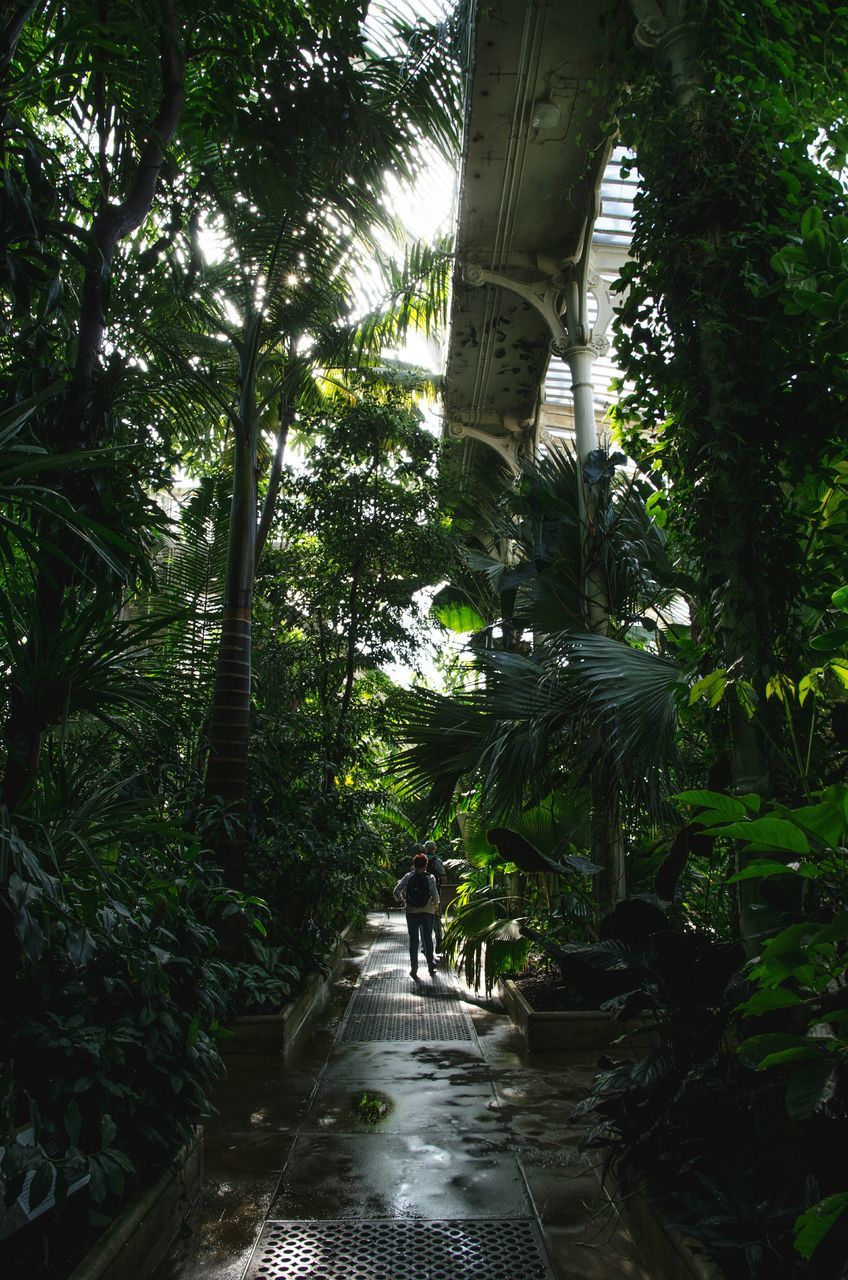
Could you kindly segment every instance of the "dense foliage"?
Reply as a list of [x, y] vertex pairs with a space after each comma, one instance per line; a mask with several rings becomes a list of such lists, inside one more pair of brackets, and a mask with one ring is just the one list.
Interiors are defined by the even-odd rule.
[[[608, 59], [593, 88], [640, 174], [632, 254], [620, 278], [617, 344], [627, 383], [613, 421], [621, 449], [527, 459], [518, 478], [472, 461], [444, 515], [440, 449], [415, 408], [423, 378], [386, 366], [382, 345], [444, 314], [445, 254], [407, 245], [377, 315], [352, 320], [355, 294], [395, 227], [383, 184], [415, 176], [432, 144], [450, 152], [458, 122], [457, 30], [382, 14], [368, 29], [363, 5], [305, 0], [59, 0], [8, 7], [0, 34], [3, 187], [0, 205], [0, 714], [3, 722], [0, 926], [1, 1173], [9, 1204], [26, 1185], [31, 1205], [89, 1211], [102, 1226], [127, 1191], [162, 1165], [203, 1114], [224, 1021], [236, 1011], [276, 1011], [391, 878], [424, 823], [462, 862], [446, 949], [478, 985], [544, 956], [580, 1001], [612, 1009], [627, 1029], [581, 1110], [626, 1188], [643, 1180], [735, 1280], [844, 1277], [848, 1192], [838, 1158], [846, 1132], [848, 627], [846, 406], [848, 9], [818, 0], [647, 4], [634, 45], [632, 8], [622, 2], [608, 24]], [[468, 652], [442, 665], [445, 690], [396, 690], [385, 669], [417, 658], [422, 588], [443, 580], [432, 613], [468, 641]], [[38, 1229], [15, 1263], [28, 1276], [52, 1264]]]
[[[276, 1010], [323, 961], [339, 930], [372, 901], [389, 853], [365, 818], [382, 793], [379, 765], [392, 686], [379, 668], [416, 650], [414, 594], [435, 571], [441, 528], [430, 481], [436, 445], [414, 407], [421, 378], [389, 376], [382, 345], [443, 312], [444, 254], [407, 244], [384, 195], [386, 180], [412, 181], [432, 147], [451, 154], [458, 120], [454, 32], [383, 8], [366, 24], [366, 5], [266, 0], [95, 0], [5, 7], [0, 32], [3, 192], [0, 208], [0, 614], [3, 826], [0, 847], [0, 948], [2, 1088], [0, 1173], [9, 1205], [26, 1184], [34, 1210], [83, 1182], [68, 1209], [93, 1208], [98, 1222], [171, 1155], [203, 1114], [223, 1023], [235, 1012]], [[385, 302], [367, 320], [353, 319], [358, 280], [377, 271], [395, 234], [402, 266], [386, 265]], [[42, 1218], [26, 1250], [3, 1246], [26, 1275], [62, 1266], [41, 1249]]]
[[[846, 453], [844, 104], [847, 96], [848, 10], [823, 3], [676, 3], [641, 6], [621, 5], [610, 24], [607, 64], [592, 88], [639, 174], [632, 252], [618, 283], [617, 346], [625, 380], [613, 427], [632, 463], [598, 454], [571, 464], [555, 458], [527, 465], [518, 482], [502, 476], [499, 498], [467, 470], [454, 526], [463, 531], [463, 563], [438, 602], [444, 622], [472, 633], [470, 661], [449, 695], [411, 694], [404, 708], [409, 744], [398, 763], [410, 789], [448, 819], [456, 815], [469, 865], [447, 939], [473, 979], [490, 978], [527, 958], [529, 943], [558, 966], [573, 991], [649, 1028], [616, 1050], [583, 1110], [597, 1121], [591, 1139], [631, 1184], [642, 1179], [732, 1277], [842, 1277], [845, 1271], [848, 1193], [838, 1159], [846, 1118], [845, 690], [848, 685], [844, 518]], [[590, 918], [564, 918], [560, 903], [573, 884], [575, 854], [595, 887]], [[600, 581], [607, 609], [601, 627], [591, 624], [590, 596]], [[593, 517], [581, 526], [576, 500], [582, 485]], [[541, 804], [548, 828], [523, 826]]]

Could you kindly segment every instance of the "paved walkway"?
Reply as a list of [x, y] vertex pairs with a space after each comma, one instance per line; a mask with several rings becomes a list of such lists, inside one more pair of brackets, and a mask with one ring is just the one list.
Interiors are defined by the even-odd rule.
[[580, 1134], [569, 1122], [569, 1113], [591, 1077], [596, 1055], [527, 1054], [504, 1013], [461, 987], [453, 975], [440, 972], [414, 987], [409, 977], [404, 916], [371, 916], [327, 1012], [298, 1059], [283, 1066], [280, 1057], [234, 1057], [213, 1101], [220, 1113], [206, 1129], [206, 1185], [200, 1209], [154, 1280], [589, 1280], [650, 1280], [625, 1232], [617, 1223], [589, 1161], [577, 1151]]

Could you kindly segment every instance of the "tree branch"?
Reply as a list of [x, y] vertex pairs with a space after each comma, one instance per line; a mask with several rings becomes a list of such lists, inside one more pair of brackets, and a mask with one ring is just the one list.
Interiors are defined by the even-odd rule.
[[116, 205], [104, 200], [94, 222], [82, 296], [76, 356], [66, 418], [68, 427], [79, 430], [86, 419], [92, 381], [102, 345], [105, 328], [103, 293], [118, 242], [140, 226], [152, 207], [156, 185], [168, 147], [179, 123], [184, 97], [184, 62], [179, 42], [174, 0], [162, 0], [161, 63], [162, 96], [159, 111], [151, 127], [149, 139], [140, 156], [133, 181], [125, 200]]

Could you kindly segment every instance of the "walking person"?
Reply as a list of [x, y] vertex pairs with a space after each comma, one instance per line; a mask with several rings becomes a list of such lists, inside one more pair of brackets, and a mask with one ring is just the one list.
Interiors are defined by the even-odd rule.
[[418, 966], [419, 938], [422, 944], [430, 975], [435, 975], [433, 931], [439, 900], [438, 890], [434, 876], [427, 874], [427, 855], [420, 849], [414, 856], [412, 870], [400, 879], [395, 887], [394, 897], [405, 904], [407, 928], [409, 937], [410, 977], [417, 982]]
[[[429, 840], [423, 845], [423, 850], [427, 858], [427, 871], [436, 881], [437, 891], [439, 891], [445, 879], [445, 868], [437, 853], [437, 846], [434, 840]], [[442, 948], [443, 929], [440, 893], [434, 925], [435, 945], [435, 953], [441, 954]]]

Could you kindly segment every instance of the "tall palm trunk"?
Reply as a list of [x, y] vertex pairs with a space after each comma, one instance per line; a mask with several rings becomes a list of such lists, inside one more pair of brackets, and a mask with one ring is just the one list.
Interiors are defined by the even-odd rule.
[[[597, 759], [590, 779], [590, 833], [592, 857], [601, 870], [594, 889], [599, 919], [607, 916], [626, 895], [626, 851], [621, 816], [621, 795], [617, 771], [605, 748], [602, 730], [595, 728], [591, 744]], [[586, 630], [594, 634], [605, 635], [609, 634], [609, 592], [601, 553], [602, 537], [598, 528], [598, 491], [587, 481], [581, 464], [578, 473], [580, 486], [582, 583]], [[585, 463], [596, 450], [592, 450], [580, 463]]]
[[226, 812], [216, 827], [215, 854], [231, 887], [243, 885], [246, 830], [248, 750], [250, 727], [252, 649], [252, 600], [255, 574], [257, 522], [257, 434], [255, 372], [255, 349], [259, 320], [255, 315], [246, 324], [240, 363], [242, 394], [234, 444], [232, 497], [221, 635], [209, 725], [209, 751], [205, 781], [206, 803], [222, 802]]
[[596, 889], [598, 911], [601, 918], [610, 913], [626, 894], [625, 845], [621, 817], [621, 800], [619, 784], [610, 763], [602, 754], [591, 777], [591, 845], [593, 858], [601, 868]]
[[287, 396], [283, 394], [280, 399], [278, 430], [275, 452], [268, 480], [268, 485], [257, 530], [255, 553], [255, 565], [258, 566], [273, 521], [276, 505], [282, 486], [282, 475], [289, 430], [292, 418], [292, 408]]

